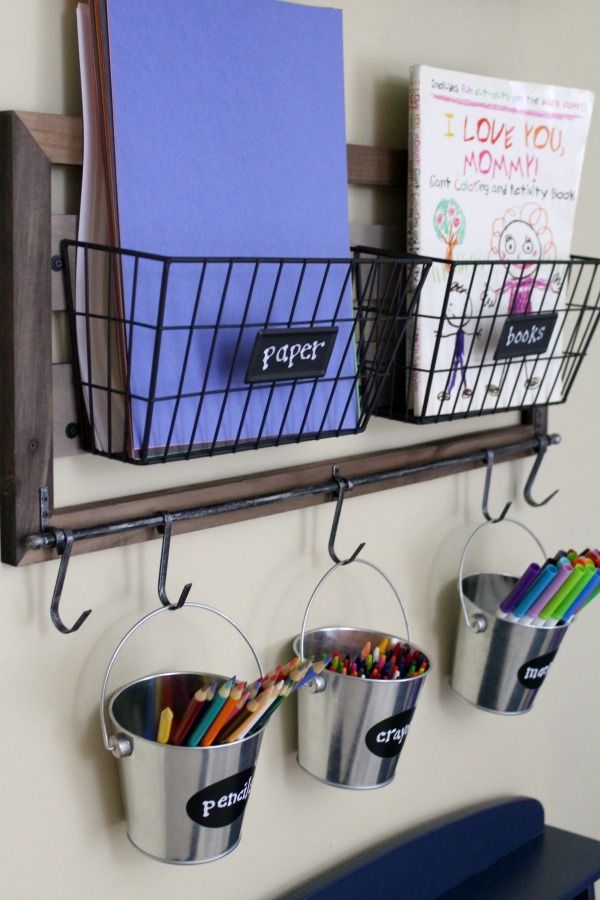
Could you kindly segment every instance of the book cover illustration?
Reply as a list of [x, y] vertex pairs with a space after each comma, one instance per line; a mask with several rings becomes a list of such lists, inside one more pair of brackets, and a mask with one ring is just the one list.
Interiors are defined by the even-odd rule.
[[[567, 271], [563, 261], [569, 258], [582, 165], [594, 98], [590, 91], [524, 83], [419, 66], [411, 68], [409, 171], [409, 251], [439, 259], [422, 290], [414, 337], [409, 403], [415, 415], [441, 415], [555, 402], [561, 398], [560, 361]], [[517, 332], [507, 330], [507, 321], [527, 323], [526, 316], [532, 317], [527, 337], [543, 329], [545, 340], [511, 347]]]

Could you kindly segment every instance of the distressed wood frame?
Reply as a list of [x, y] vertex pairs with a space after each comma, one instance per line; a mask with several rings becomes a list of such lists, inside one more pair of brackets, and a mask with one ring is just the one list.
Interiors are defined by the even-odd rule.
[[[141, 516], [160, 510], [173, 511], [292, 490], [331, 479], [332, 462], [315, 463], [208, 483], [55, 509], [53, 502], [53, 422], [51, 320], [52, 315], [51, 250], [51, 171], [53, 165], [81, 166], [84, 135], [80, 118], [10, 111], [0, 113], [0, 367], [0, 500], [2, 561], [14, 566], [41, 561], [55, 555], [52, 550], [33, 551], [26, 546], [27, 536], [40, 530], [40, 487], [48, 488], [48, 526], [55, 528], [79, 528]], [[465, 436], [337, 459], [338, 473], [346, 479], [445, 459], [525, 441], [547, 430], [547, 411], [522, 412], [520, 425], [489, 429]], [[349, 184], [402, 188], [406, 177], [406, 152], [393, 149], [348, 145]], [[329, 501], [330, 495], [321, 494], [197, 519], [177, 525], [175, 531], [195, 530]], [[362, 486], [351, 493], [355, 496], [482, 466], [482, 462], [466, 461], [447, 470], [414, 474]], [[77, 543], [72, 552], [82, 552], [159, 537], [156, 530], [148, 529]], [[506, 454], [503, 459], [515, 459], [528, 453]]]

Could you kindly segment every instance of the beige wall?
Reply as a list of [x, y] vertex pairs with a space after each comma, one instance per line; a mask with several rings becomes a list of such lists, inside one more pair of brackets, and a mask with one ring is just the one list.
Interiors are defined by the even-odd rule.
[[[79, 557], [71, 563], [62, 612], [69, 623], [87, 606], [95, 612], [78, 635], [63, 637], [51, 627], [47, 610], [57, 564], [0, 570], [3, 623], [0, 640], [2, 741], [0, 777], [0, 869], [3, 895], [13, 900], [105, 898], [277, 898], [306, 877], [386, 837], [470, 803], [518, 793], [540, 797], [551, 823], [600, 838], [597, 698], [600, 687], [598, 644], [600, 604], [589, 610], [567, 638], [534, 710], [525, 717], [498, 717], [475, 710], [458, 699], [448, 687], [456, 601], [453, 585], [464, 540], [480, 519], [481, 471], [348, 501], [340, 529], [341, 553], [365, 539], [367, 557], [385, 568], [405, 597], [415, 639], [435, 660], [393, 785], [382, 791], [358, 793], [324, 787], [304, 774], [295, 763], [293, 709], [287, 709], [272, 722], [264, 741], [241, 844], [231, 856], [210, 866], [183, 868], [160, 865], [132, 849], [125, 835], [115, 763], [102, 749], [97, 719], [100, 683], [113, 647], [132, 622], [154, 606], [159, 543]], [[503, 76], [600, 89], [597, 55], [600, 8], [595, 0], [508, 0], [496, 4], [477, 0], [339, 0], [344, 12], [348, 135], [351, 142], [406, 146], [407, 67], [417, 62]], [[194, 582], [193, 598], [221, 606], [248, 630], [267, 664], [285, 656], [312, 587], [328, 564], [326, 545], [332, 509], [329, 505], [175, 539], [168, 587], [175, 593], [187, 580]], [[597, 387], [600, 369], [596, 344], [567, 405], [551, 410], [551, 429], [562, 433], [563, 443], [549, 453], [536, 488], [539, 496], [559, 486], [559, 496], [541, 511], [528, 508], [518, 497], [531, 462], [499, 466], [492, 489], [493, 509], [512, 496], [515, 514], [533, 527], [548, 547], [599, 545]], [[79, 113], [73, 4], [65, 0], [3, 0], [0, 39], [0, 108]], [[62, 461], [55, 466], [60, 503], [161, 485], [198, 481], [247, 471], [439, 437], [443, 430], [374, 421], [365, 436], [298, 448], [181, 464], [144, 472], [97, 459]], [[233, 639], [217, 625], [189, 611], [149, 629], [115, 671], [115, 683], [159, 667], [219, 667], [218, 646]], [[356, 579], [335, 581], [314, 614], [315, 624], [334, 621], [395, 628], [400, 619], [390, 595], [370, 595], [375, 583]], [[577, 219], [575, 250], [598, 253], [600, 117], [598, 110], [591, 134]], [[534, 550], [506, 525], [472, 551], [472, 568], [499, 567], [518, 572]], [[393, 209], [359, 190], [351, 195], [354, 220], [393, 219]], [[251, 665], [240, 648], [238, 673]]]

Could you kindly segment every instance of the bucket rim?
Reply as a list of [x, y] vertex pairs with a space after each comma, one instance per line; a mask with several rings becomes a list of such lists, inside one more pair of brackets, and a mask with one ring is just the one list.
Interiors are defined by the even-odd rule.
[[[515, 622], [505, 619], [479, 606], [465, 593], [464, 586], [465, 582], [469, 578], [493, 575], [514, 580], [516, 584], [519, 580], [518, 576], [511, 575], [499, 572], [479, 572], [471, 573], [463, 577], [461, 586], [464, 600], [477, 612], [493, 619], [494, 623], [499, 622], [506, 626], [516, 627], [518, 629], [527, 629], [536, 631], [551, 632], [558, 632], [569, 628], [572, 622], [566, 622], [561, 625], [557, 624], [549, 627], [519, 621]], [[486, 632], [479, 632], [482, 634]]]
[[132, 731], [121, 724], [114, 715], [113, 708], [115, 702], [124, 691], [136, 685], [155, 678], [173, 675], [186, 675], [205, 676], [216, 679], [220, 679], [223, 684], [230, 678], [215, 673], [201, 672], [190, 670], [174, 670], [151, 673], [145, 676], [136, 678], [116, 689], [111, 695], [108, 701], [108, 713], [111, 721], [118, 731], [134, 739], [136, 743], [140, 741], [165, 750], [174, 751], [208, 751], [238, 746], [255, 738], [262, 737], [267, 722], [257, 731], [231, 742], [223, 744], [214, 744], [206, 747], [169, 744], [163, 744]]
[[[428, 662], [428, 669], [421, 674], [397, 679], [378, 679], [356, 678], [326, 669], [320, 675], [333, 678], [350, 678], [353, 683], [384, 686], [414, 683], [428, 675], [432, 668], [431, 657], [424, 649], [410, 640], [396, 636], [388, 632], [379, 631], [375, 629], [356, 626], [339, 626], [331, 625], [313, 628], [304, 632], [305, 637], [319, 632], [333, 629], [344, 632], [366, 632], [400, 641], [407, 644], [413, 649], [424, 654]], [[292, 647], [295, 652], [299, 652], [301, 633], [292, 640]]]

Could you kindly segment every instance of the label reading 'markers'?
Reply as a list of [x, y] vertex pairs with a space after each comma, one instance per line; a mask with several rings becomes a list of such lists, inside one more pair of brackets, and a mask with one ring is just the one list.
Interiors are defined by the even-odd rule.
[[249, 796], [254, 771], [254, 767], [215, 783], [205, 788], [191, 797], [186, 806], [186, 810], [191, 819], [200, 825], [212, 828], [224, 827], [230, 824], [242, 815]]
[[518, 671], [518, 681], [525, 687], [531, 689], [538, 689], [543, 682], [549, 670], [551, 664], [556, 654], [556, 650], [549, 653], [531, 660], [522, 665]]
[[384, 758], [399, 755], [406, 739], [415, 709], [412, 708], [382, 721], [369, 729], [365, 737], [366, 744], [369, 750], [376, 755]]

